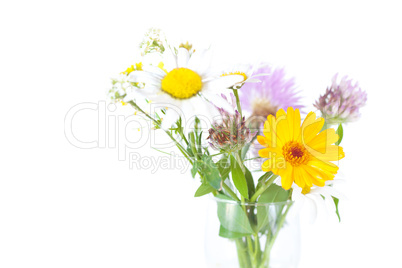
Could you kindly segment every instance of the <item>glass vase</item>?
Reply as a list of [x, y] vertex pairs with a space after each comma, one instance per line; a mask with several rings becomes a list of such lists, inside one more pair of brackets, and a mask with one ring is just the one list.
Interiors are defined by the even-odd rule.
[[242, 203], [223, 199], [213, 198], [210, 202], [208, 209], [205, 246], [206, 262], [209, 268], [296, 268], [298, 264], [300, 255], [300, 233], [299, 216], [293, 209], [293, 202], [289, 201], [285, 202], [271, 203]]

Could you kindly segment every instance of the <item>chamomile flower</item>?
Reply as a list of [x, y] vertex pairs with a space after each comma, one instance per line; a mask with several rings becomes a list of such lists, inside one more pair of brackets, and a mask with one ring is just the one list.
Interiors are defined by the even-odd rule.
[[[219, 99], [216, 94], [222, 93], [237, 83], [243, 80], [243, 76], [239, 75], [221, 76], [217, 76], [209, 72], [210, 55], [210, 51], [196, 51], [190, 55], [189, 51], [185, 48], [179, 48], [176, 53], [167, 48], [163, 55], [164, 61], [164, 66], [142, 65], [143, 71], [139, 71], [131, 72], [129, 77], [132, 82], [140, 82], [145, 83], [145, 87], [139, 91], [149, 100], [156, 104], [167, 105], [172, 108], [167, 110], [162, 122], [162, 128], [169, 128], [173, 124], [181, 117], [185, 120], [198, 115], [208, 116], [206, 117], [212, 121], [213, 116], [219, 115], [212, 102]], [[215, 104], [219, 107], [222, 102]]]
[[239, 89], [246, 83], [256, 83], [260, 82], [260, 80], [256, 78], [259, 76], [264, 76], [269, 74], [265, 74], [259, 73], [261, 74], [256, 74], [254, 73], [256, 69], [255, 67], [256, 65], [252, 66], [247, 64], [237, 64], [232, 67], [226, 69], [226, 70], [221, 76], [241, 75], [243, 78], [240, 82], [236, 83], [233, 87], [235, 89]]

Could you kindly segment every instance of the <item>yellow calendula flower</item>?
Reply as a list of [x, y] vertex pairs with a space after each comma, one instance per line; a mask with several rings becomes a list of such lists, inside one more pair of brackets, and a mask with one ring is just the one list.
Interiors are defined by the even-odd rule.
[[342, 159], [345, 155], [342, 147], [333, 144], [338, 141], [339, 137], [332, 128], [320, 132], [325, 122], [324, 118], [317, 118], [314, 112], [309, 113], [301, 126], [300, 110], [289, 107], [286, 113], [282, 108], [277, 112], [275, 116], [269, 115], [264, 125], [263, 136], [257, 137], [259, 143], [265, 147], [258, 152], [260, 156], [267, 159], [262, 165], [262, 170], [267, 172], [271, 171], [275, 174], [280, 176], [282, 187], [288, 191], [294, 182], [307, 193], [313, 185], [324, 187], [326, 181], [333, 179], [338, 170], [338, 166], [330, 162]]

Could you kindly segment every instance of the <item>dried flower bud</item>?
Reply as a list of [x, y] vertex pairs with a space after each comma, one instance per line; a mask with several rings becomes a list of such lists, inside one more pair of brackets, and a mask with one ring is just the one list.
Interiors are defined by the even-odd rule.
[[231, 114], [227, 111], [222, 108], [218, 108], [219, 111], [222, 117], [222, 121], [218, 122], [214, 122], [211, 129], [209, 129], [209, 136], [206, 138], [210, 140], [209, 145], [216, 150], [221, 150], [227, 152], [239, 150], [248, 143], [252, 140], [256, 133], [251, 133], [250, 129], [246, 127], [245, 118], [240, 116], [240, 114], [236, 109], [234, 114]]

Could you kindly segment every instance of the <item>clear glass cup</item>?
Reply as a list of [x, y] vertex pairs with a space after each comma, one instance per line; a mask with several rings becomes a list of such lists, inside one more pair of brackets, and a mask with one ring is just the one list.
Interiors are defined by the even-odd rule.
[[292, 201], [273, 203], [241, 203], [233, 201], [216, 198], [211, 198], [208, 210], [206, 229], [205, 251], [207, 266], [213, 268], [296, 268], [298, 264], [300, 256], [300, 229], [299, 216], [295, 210]]

